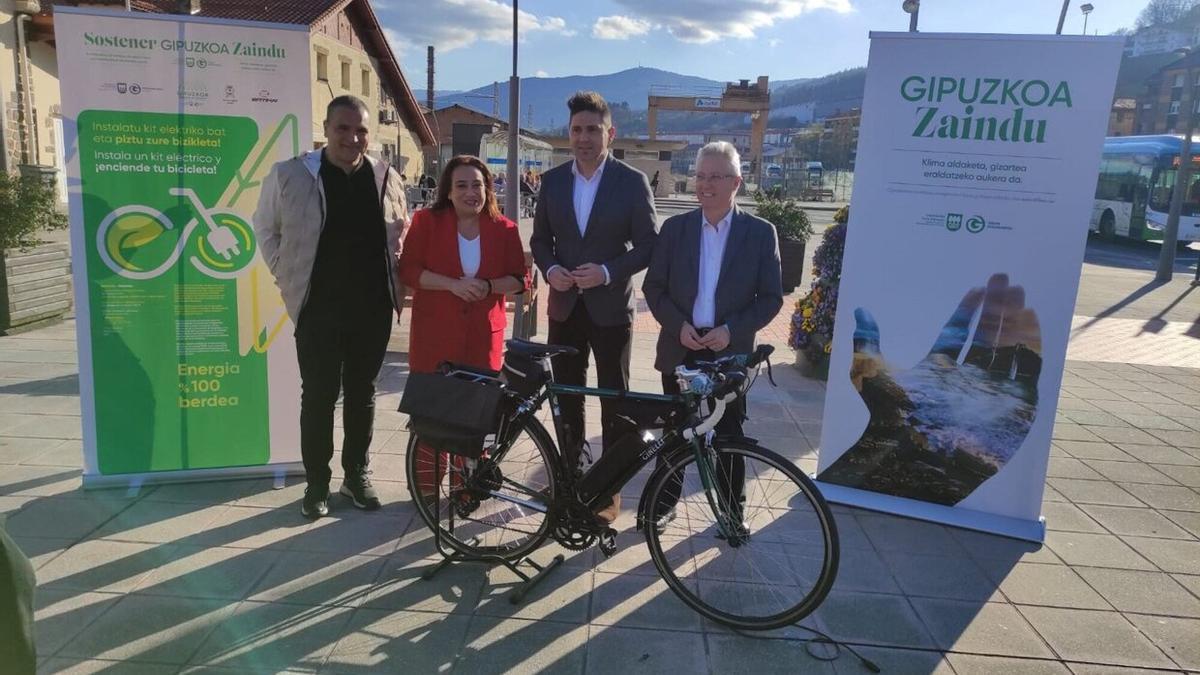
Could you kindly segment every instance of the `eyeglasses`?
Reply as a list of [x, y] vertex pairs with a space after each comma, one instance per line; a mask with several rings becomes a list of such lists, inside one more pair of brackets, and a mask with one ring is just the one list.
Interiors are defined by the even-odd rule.
[[695, 176], [696, 181], [699, 182], [717, 181], [732, 178], [735, 176], [731, 174], [712, 174], [710, 175], [701, 173], [697, 173]]

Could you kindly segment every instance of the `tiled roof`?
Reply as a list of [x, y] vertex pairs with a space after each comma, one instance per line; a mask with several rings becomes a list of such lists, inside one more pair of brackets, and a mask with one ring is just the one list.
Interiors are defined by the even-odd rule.
[[[296, 24], [313, 25], [325, 16], [346, 4], [349, 0], [202, 0], [199, 16], [230, 19], [261, 21]], [[131, 6], [136, 11], [159, 13], [172, 13], [178, 5], [177, 0], [131, 0]]]

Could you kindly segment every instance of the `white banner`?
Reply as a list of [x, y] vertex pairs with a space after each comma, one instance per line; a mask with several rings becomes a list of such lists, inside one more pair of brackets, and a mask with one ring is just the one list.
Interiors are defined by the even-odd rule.
[[1039, 541], [1045, 530], [1039, 519], [1052, 430], [1100, 157], [1124, 39], [1048, 36], [875, 33], [872, 38], [856, 164], [856, 177], [840, 287], [818, 471], [822, 489], [831, 501]]
[[67, 150], [85, 463], [85, 485], [144, 480], [179, 480], [295, 470], [299, 457], [299, 381], [292, 327], [258, 249], [250, 223], [262, 180], [275, 162], [295, 156], [308, 145], [311, 121], [308, 27], [56, 7], [55, 27]]

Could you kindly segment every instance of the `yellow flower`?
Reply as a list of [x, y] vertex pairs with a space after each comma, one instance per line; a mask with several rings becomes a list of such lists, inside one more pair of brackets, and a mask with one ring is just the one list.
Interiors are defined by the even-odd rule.
[[832, 346], [831, 343], [827, 343], [824, 348], [824, 352], [830, 355]]
[[806, 318], [810, 318], [811, 317], [813, 313], [813, 309], [810, 307], [806, 307], [803, 311], [802, 317]]

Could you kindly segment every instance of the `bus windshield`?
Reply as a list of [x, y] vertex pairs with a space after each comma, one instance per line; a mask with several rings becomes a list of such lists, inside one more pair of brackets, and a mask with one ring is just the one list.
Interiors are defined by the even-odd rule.
[[[1177, 168], [1169, 167], [1160, 170], [1152, 190], [1149, 207], [1156, 212], [1167, 213], [1170, 208], [1170, 202], [1177, 176]], [[1193, 170], [1189, 178], [1189, 187], [1184, 193], [1184, 199], [1180, 215], [1189, 216], [1200, 215], [1200, 172]]]

